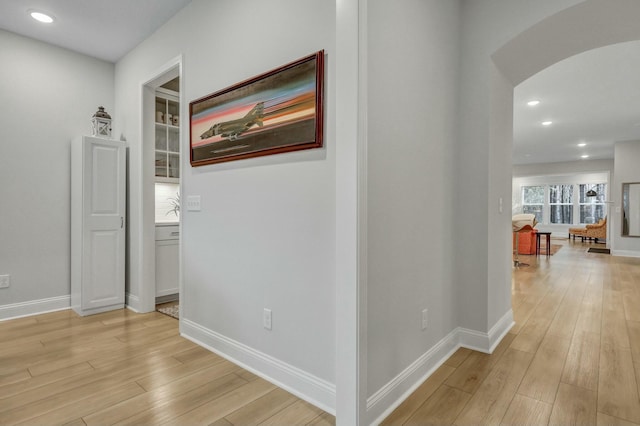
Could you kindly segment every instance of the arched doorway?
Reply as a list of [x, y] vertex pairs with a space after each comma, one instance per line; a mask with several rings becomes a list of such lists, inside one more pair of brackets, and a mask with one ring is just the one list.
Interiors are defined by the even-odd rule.
[[[490, 252], [488, 259], [488, 313], [488, 329], [500, 322], [501, 314], [510, 309], [511, 246], [505, 242], [510, 241], [509, 215], [499, 213], [491, 206], [506, 193], [511, 193], [511, 163], [513, 100], [513, 88], [529, 77], [554, 64], [579, 53], [613, 44], [640, 39], [640, 24], [636, 18], [640, 13], [640, 2], [630, 1], [609, 2], [598, 0], [588, 0], [549, 16], [514, 37], [491, 55], [490, 87], [489, 138], [488, 144], [489, 168], [488, 182], [489, 204], [488, 237]], [[497, 251], [495, 255], [491, 255], [491, 247]]]

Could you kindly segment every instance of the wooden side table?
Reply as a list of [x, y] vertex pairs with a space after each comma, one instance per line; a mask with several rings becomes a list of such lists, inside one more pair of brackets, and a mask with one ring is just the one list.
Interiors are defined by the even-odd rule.
[[546, 257], [550, 256], [551, 246], [550, 238], [551, 234], [551, 232], [542, 232], [538, 231], [536, 234], [536, 255], [537, 257], [540, 253], [540, 239], [541, 235], [545, 235], [546, 239]]

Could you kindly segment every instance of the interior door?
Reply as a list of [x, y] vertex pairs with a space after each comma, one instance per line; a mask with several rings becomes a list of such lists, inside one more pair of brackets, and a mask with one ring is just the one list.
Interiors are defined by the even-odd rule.
[[84, 151], [83, 201], [84, 205], [84, 239], [83, 243], [85, 255], [83, 271], [83, 280], [86, 284], [82, 294], [83, 310], [124, 303], [125, 267], [125, 176], [126, 159], [124, 142], [109, 140], [100, 138], [86, 137]]

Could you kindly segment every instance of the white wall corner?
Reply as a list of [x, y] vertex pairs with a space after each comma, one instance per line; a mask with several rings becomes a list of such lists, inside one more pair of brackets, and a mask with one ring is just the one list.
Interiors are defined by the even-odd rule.
[[505, 336], [511, 329], [515, 324], [513, 317], [513, 310], [509, 309], [500, 319], [489, 331], [488, 335], [489, 339], [489, 349], [488, 353], [492, 353]]
[[455, 329], [395, 377], [367, 399], [367, 424], [378, 425], [389, 415], [444, 363], [460, 346], [458, 342], [458, 329]]
[[181, 322], [181, 335], [186, 338], [276, 385], [321, 409], [335, 415], [336, 393], [335, 385], [298, 368], [204, 327], [184, 318]]
[[512, 309], [509, 309], [496, 323], [487, 333], [477, 331], [463, 328], [458, 328], [458, 334], [460, 346], [463, 347], [481, 352], [490, 354], [514, 325], [513, 314]]
[[70, 295], [64, 295], [66, 296], [61, 296], [24, 302], [0, 306], [0, 321], [41, 314], [68, 309], [70, 309]]
[[629, 257], [640, 258], [640, 252], [638, 251], [624, 250], [612, 250], [610, 255], [624, 257]]
[[140, 304], [140, 300], [137, 296], [130, 293], [126, 293], [125, 298], [125, 304], [127, 308], [137, 313], [141, 313], [142, 311]]

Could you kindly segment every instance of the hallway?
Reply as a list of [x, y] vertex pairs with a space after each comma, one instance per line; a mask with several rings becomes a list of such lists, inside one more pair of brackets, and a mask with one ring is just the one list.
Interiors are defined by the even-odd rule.
[[512, 301], [515, 325], [492, 354], [488, 355], [462, 348], [451, 357], [397, 409], [382, 423], [388, 425], [413, 424], [459, 424], [463, 425], [492, 424], [574, 424], [623, 425], [640, 424], [640, 402], [638, 394], [640, 373], [640, 259], [586, 253], [589, 247], [601, 245], [553, 239], [552, 243], [564, 245], [557, 253], [549, 257], [521, 256], [521, 261], [531, 265], [514, 270], [512, 285]]

